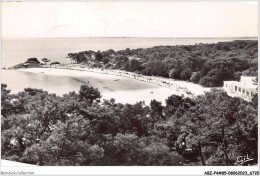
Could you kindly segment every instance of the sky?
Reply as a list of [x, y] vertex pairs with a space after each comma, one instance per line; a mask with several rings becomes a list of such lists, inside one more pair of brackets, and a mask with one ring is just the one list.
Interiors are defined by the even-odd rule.
[[236, 2], [2, 2], [2, 38], [41, 38], [64, 37], [168, 37], [172, 38], [191, 37], [258, 37], [257, 3], [252, 2], [248, 3]]

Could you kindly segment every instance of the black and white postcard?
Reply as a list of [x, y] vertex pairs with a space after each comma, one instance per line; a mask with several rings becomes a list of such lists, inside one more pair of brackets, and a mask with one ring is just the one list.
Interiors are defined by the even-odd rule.
[[258, 1], [228, 2], [192, 1], [130, 2], [61, 1], [49, 2], [2, 1], [1, 6], [1, 159], [1, 175], [37, 175], [41, 174], [62, 175], [112, 175], [121, 174], [132, 175], [136, 174], [157, 175], [259, 175], [258, 162]]

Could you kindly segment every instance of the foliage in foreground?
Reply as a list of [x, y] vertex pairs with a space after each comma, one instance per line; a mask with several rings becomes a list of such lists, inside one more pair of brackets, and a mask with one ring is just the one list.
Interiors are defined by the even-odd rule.
[[[238, 165], [236, 158], [244, 154], [249, 154], [257, 164], [257, 101], [250, 103], [238, 98], [232, 98], [220, 90], [213, 90], [193, 100], [175, 95], [170, 96], [166, 101], [166, 106], [162, 106], [161, 102], [154, 100], [147, 107], [142, 101], [135, 104], [126, 104], [116, 103], [114, 99], [99, 102], [101, 96], [98, 90], [85, 85], [81, 86], [79, 93], [71, 92], [60, 97], [42, 90], [28, 88], [17, 94], [10, 94], [6, 85], [2, 84], [2, 96], [1, 143], [2, 159], [10, 160], [40, 165], [77, 165], [81, 166], [92, 165], [159, 165], [234, 165]], [[185, 149], [192, 149], [193, 153], [185, 153]]]

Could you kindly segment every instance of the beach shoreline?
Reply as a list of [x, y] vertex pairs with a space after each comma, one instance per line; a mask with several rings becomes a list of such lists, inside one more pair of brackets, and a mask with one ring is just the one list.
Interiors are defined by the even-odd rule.
[[[116, 76], [120, 79], [121, 78], [133, 79], [151, 84], [154, 84], [161, 87], [169, 88], [178, 92], [179, 92], [185, 96], [195, 96], [204, 94], [205, 91], [210, 91], [211, 88], [204, 87], [198, 84], [193, 83], [191, 82], [180, 80], [176, 80], [168, 78], [161, 77], [155, 76], [147, 76], [121, 70], [111, 70], [95, 68], [90, 68], [84, 65], [80, 65], [69, 64], [65, 65], [53, 66], [49, 68], [37, 68], [19, 69], [17, 70], [22, 71], [36, 73], [42, 73], [55, 76], [67, 76], [75, 79], [75, 80], [86, 84], [87, 82], [82, 78], [87, 76], [90, 77], [97, 74], [100, 74], [100, 76], [104, 77], [109, 78], [109, 76]], [[77, 73], [74, 72], [77, 71]]]
[[[127, 75], [122, 76], [122, 72], [127, 73], [120, 70], [108, 70], [88, 68], [82, 68], [82, 65], [64, 65], [59, 68], [55, 67], [45, 68], [38, 68], [18, 69], [18, 71], [54, 76], [68, 77], [83, 84], [87, 84], [92, 86], [100, 91], [102, 95], [103, 99], [109, 99], [114, 98], [116, 102], [125, 103], [135, 103], [139, 101], [143, 101], [148, 105], [153, 98], [165, 104], [165, 99], [174, 94], [176, 95], [194, 98], [198, 95], [204, 94], [204, 91], [209, 91], [211, 88], [205, 88], [197, 84], [189, 82], [169, 79], [165, 78], [157, 77], [153, 77], [154, 82], [145, 80], [147, 77], [143, 76], [137, 77], [135, 73], [128, 72], [127, 74], [133, 74], [126, 76]], [[167, 81], [176, 84], [171, 87], [166, 83]], [[186, 87], [185, 92], [180, 88]], [[187, 91], [191, 92], [193, 94], [186, 94]], [[121, 75], [118, 75], [120, 71]]]

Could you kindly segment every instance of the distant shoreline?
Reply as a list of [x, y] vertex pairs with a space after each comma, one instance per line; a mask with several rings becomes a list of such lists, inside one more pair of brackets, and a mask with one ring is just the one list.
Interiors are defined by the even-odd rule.
[[2, 40], [23, 40], [46, 39], [122, 39], [126, 38], [131, 39], [131, 38], [136, 39], [245, 39], [258, 40], [258, 39], [257, 35], [256, 37], [48, 37], [30, 38], [2, 38]]

